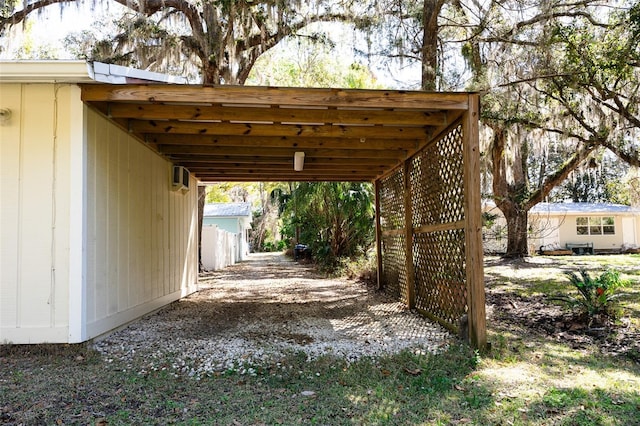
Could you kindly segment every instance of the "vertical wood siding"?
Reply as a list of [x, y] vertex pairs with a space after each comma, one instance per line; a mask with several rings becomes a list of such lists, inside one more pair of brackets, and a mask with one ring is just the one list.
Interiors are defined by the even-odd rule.
[[0, 343], [58, 343], [83, 341], [113, 329], [194, 291], [197, 283], [197, 182], [192, 179], [190, 192], [172, 192], [170, 181], [171, 164], [93, 111], [81, 105], [79, 87], [63, 84], [3, 84], [0, 107], [12, 110], [11, 121], [0, 125], [0, 309]]
[[38, 84], [3, 84], [0, 107], [11, 109], [11, 120], [0, 125], [0, 232], [1, 239], [0, 270], [0, 342], [29, 343], [66, 341], [68, 337], [68, 293], [69, 267], [70, 151], [67, 142], [73, 124], [69, 106], [74, 95], [74, 88], [68, 85]]
[[197, 283], [197, 182], [192, 179], [190, 192], [176, 192], [171, 189], [170, 173], [172, 165], [94, 111], [87, 109], [87, 309], [87, 339], [108, 331], [194, 291]]

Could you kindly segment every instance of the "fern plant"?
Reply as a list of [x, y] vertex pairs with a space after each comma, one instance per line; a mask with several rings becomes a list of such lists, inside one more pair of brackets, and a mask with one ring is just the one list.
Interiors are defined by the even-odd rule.
[[621, 295], [616, 290], [627, 285], [629, 281], [621, 279], [618, 271], [610, 269], [605, 270], [602, 274], [594, 278], [589, 273], [586, 269], [581, 268], [578, 275], [573, 271], [567, 271], [565, 272], [570, 282], [578, 291], [578, 295], [558, 295], [552, 299], [563, 301], [573, 308], [578, 307], [582, 313], [586, 314], [590, 324], [596, 315], [603, 315], [607, 316], [611, 314], [611, 307], [613, 303]]

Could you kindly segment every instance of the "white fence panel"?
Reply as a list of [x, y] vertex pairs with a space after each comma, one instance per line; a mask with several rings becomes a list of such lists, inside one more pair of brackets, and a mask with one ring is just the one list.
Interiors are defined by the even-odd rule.
[[202, 259], [203, 267], [208, 270], [219, 270], [234, 264], [238, 261], [237, 256], [237, 239], [236, 234], [220, 229], [215, 225], [210, 226], [204, 226], [202, 230]]

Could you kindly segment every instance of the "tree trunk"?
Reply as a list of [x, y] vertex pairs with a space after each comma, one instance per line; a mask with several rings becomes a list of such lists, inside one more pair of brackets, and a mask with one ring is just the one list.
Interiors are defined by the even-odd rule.
[[220, 73], [218, 68], [215, 63], [209, 62], [202, 58], [202, 84], [207, 85], [217, 85], [221, 83], [220, 78]]
[[486, 123], [493, 131], [492, 143], [490, 149], [492, 161], [492, 177], [493, 193], [496, 205], [502, 212], [507, 222], [508, 243], [506, 257], [523, 257], [528, 255], [528, 211], [536, 204], [543, 201], [553, 188], [565, 180], [569, 173], [586, 160], [599, 143], [592, 143], [577, 147], [576, 151], [556, 170], [543, 179], [540, 187], [532, 191], [527, 176], [527, 166], [526, 159], [527, 148], [523, 135], [510, 133], [503, 123], [489, 121]]
[[423, 8], [423, 27], [422, 62], [422, 90], [435, 91], [437, 86], [438, 50], [438, 20], [439, 14], [443, 5], [443, 0], [425, 0]]
[[501, 209], [506, 219], [508, 231], [507, 242], [507, 248], [504, 257], [509, 258], [518, 258], [526, 256], [529, 254], [528, 247], [528, 210], [526, 210], [520, 206], [514, 204], [509, 207], [502, 207]]
[[524, 205], [528, 200], [528, 191], [525, 167], [522, 156], [522, 152], [519, 146], [509, 139], [507, 129], [499, 123], [489, 123], [493, 131], [493, 135], [491, 147], [492, 165], [493, 191], [496, 204], [503, 214], [507, 222], [507, 250], [505, 256], [511, 258], [528, 256], [527, 232], [528, 220], [528, 208]]

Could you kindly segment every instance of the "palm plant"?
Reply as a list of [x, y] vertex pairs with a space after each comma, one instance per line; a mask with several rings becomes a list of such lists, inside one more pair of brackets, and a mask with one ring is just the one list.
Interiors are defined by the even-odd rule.
[[373, 191], [370, 184], [341, 182], [326, 182], [324, 183], [300, 183], [285, 204], [284, 212], [281, 217], [283, 221], [283, 234], [293, 238], [298, 234], [297, 241], [308, 245], [316, 261], [328, 267], [334, 266], [340, 258], [362, 255], [370, 248], [375, 239]]
[[611, 307], [614, 300], [620, 297], [620, 293], [616, 293], [616, 290], [627, 285], [628, 281], [620, 278], [620, 272], [610, 269], [605, 270], [602, 274], [597, 277], [593, 278], [586, 269], [580, 267], [578, 275], [573, 271], [566, 271], [569, 281], [578, 292], [577, 296], [571, 295], [561, 295], [553, 297], [552, 299], [562, 301], [568, 304], [573, 308], [578, 307], [583, 315], [585, 313], [590, 325], [596, 316], [607, 316], [611, 315]]

